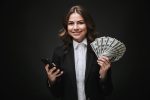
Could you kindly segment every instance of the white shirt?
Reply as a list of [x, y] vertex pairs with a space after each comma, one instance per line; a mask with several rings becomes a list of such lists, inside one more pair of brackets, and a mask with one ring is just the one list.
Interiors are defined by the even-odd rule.
[[79, 43], [73, 40], [74, 51], [75, 63], [75, 68], [76, 74], [77, 86], [78, 100], [86, 100], [85, 91], [85, 85], [84, 87], [85, 83], [84, 85], [85, 75], [86, 63], [86, 59], [87, 45], [87, 39], [84, 39], [83, 41]]

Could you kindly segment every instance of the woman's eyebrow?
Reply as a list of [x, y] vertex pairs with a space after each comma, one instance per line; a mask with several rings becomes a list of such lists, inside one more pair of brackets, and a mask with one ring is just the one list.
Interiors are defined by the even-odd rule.
[[[75, 22], [71, 20], [70, 20], [67, 22]], [[83, 20], [78, 20], [77, 22], [81, 21], [85, 21]]]

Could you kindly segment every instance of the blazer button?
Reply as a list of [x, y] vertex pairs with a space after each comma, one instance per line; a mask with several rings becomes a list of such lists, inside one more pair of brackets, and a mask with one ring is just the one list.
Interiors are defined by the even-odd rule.
[[90, 100], [90, 97], [87, 97], [87, 100]]

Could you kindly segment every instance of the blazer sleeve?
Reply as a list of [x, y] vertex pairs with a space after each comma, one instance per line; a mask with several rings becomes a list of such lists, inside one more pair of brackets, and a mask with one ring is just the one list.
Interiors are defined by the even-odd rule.
[[111, 77], [111, 67], [108, 71], [108, 72], [105, 78], [104, 79], [100, 79], [99, 83], [101, 84], [102, 90], [105, 96], [107, 96], [111, 94], [113, 89], [113, 85]]
[[[51, 84], [47, 84], [49, 85], [49, 88], [53, 96], [57, 97], [55, 98], [60, 98], [61, 97], [63, 93], [62, 92], [62, 78], [63, 74], [62, 76], [58, 77], [54, 83], [52, 85], [49, 81], [47, 82]], [[62, 61], [60, 60], [64, 59], [62, 57], [62, 52], [60, 47], [56, 47], [58, 48], [55, 48], [52, 56], [52, 62], [56, 64], [56, 66], [61, 67], [61, 63]]]

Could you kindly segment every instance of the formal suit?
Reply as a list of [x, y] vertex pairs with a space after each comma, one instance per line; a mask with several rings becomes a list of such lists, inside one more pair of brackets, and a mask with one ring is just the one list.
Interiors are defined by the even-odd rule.
[[[75, 69], [74, 50], [73, 45], [71, 42], [67, 48], [66, 47], [65, 49], [63, 45], [55, 48], [54, 51], [52, 58], [52, 60], [57, 66], [62, 68], [64, 72], [62, 76], [58, 78], [56, 82], [52, 85], [51, 85], [50, 89], [53, 95], [59, 98], [61, 98], [61, 100], [78, 100], [77, 97], [77, 89], [76, 78]], [[87, 50], [86, 68], [85, 75], [85, 92], [87, 100], [104, 100], [104, 97], [112, 92], [113, 88], [112, 82], [111, 79], [111, 69], [109, 70], [107, 75], [105, 79], [103, 80], [102, 81], [99, 77], [99, 70], [100, 66], [97, 63], [97, 58], [90, 45], [88, 41]]]

